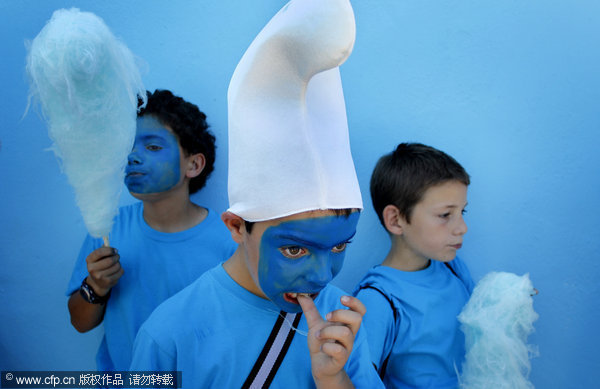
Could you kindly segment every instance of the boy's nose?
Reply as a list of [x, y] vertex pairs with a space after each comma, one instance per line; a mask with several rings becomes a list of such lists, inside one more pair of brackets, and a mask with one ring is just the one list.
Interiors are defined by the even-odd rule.
[[[315, 266], [313, 275], [312, 279], [314, 283], [319, 285], [319, 286], [323, 287], [329, 283], [333, 278], [331, 266], [328, 255], [322, 255], [318, 260], [318, 266]], [[327, 256], [327, 258], [323, 257]]]
[[136, 165], [141, 164], [141, 159], [137, 153], [136, 148], [134, 148], [128, 156], [128, 164], [131, 165]]
[[468, 228], [465, 221], [463, 217], [461, 216], [456, 227], [455, 228], [455, 234], [458, 235], [463, 235], [467, 233]]

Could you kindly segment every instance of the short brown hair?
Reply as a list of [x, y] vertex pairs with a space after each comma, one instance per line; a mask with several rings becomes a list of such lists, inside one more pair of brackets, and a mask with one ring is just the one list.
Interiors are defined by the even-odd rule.
[[393, 205], [397, 207], [401, 215], [410, 223], [411, 214], [415, 205], [421, 200], [426, 190], [433, 186], [452, 180], [456, 180], [468, 186], [470, 182], [470, 177], [462, 166], [453, 158], [447, 154], [430, 146], [417, 143], [400, 143], [394, 151], [381, 157], [377, 163], [372, 174], [370, 184], [370, 191], [373, 205], [381, 223], [385, 226], [383, 218], [383, 209], [388, 205]]

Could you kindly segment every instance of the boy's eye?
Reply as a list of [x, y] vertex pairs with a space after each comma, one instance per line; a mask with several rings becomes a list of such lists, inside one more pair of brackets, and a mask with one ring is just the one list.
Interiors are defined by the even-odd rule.
[[448, 212], [446, 213], [440, 214], [439, 217], [445, 219], [449, 217], [450, 215], [450, 213]]
[[147, 145], [146, 148], [147, 150], [152, 151], [157, 151], [162, 150], [162, 147], [157, 145]]
[[339, 253], [343, 252], [346, 248], [347, 246], [347, 242], [343, 243], [342, 243], [335, 246], [333, 248], [331, 251], [335, 253]]
[[466, 214], [467, 212], [466, 208], [465, 210], [464, 208], [461, 212], [462, 215]]
[[279, 249], [284, 256], [291, 259], [296, 259], [300, 258], [305, 255], [308, 251], [304, 248], [299, 246], [287, 246], [289, 247], [284, 247]]

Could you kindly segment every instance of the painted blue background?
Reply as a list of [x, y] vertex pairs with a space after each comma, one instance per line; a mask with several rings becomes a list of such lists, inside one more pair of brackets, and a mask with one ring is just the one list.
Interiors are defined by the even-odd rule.
[[[371, 208], [368, 187], [369, 175], [378, 157], [402, 141], [417, 141], [436, 146], [456, 157], [472, 175], [467, 220], [470, 229], [460, 252], [477, 281], [488, 271], [499, 270], [529, 274], [540, 293], [533, 304], [540, 317], [530, 341], [539, 346], [540, 356], [532, 361], [531, 381], [539, 388], [592, 388], [600, 383], [600, 310], [599, 297], [600, 208], [600, 4], [595, 1], [528, 0], [478, 1], [354, 0], [357, 28], [355, 51], [342, 69], [353, 152], [366, 207], [342, 272], [334, 282], [348, 291], [367, 269], [381, 259], [390, 245]], [[0, 370], [68, 370], [93, 369], [100, 329], [81, 336], [70, 325], [64, 291], [85, 231], [72, 191], [51, 152], [45, 124], [34, 111], [22, 118], [27, 102], [27, 83], [24, 71], [25, 40], [34, 38], [55, 9], [74, 6], [96, 13], [148, 65], [143, 78], [147, 89], [168, 88], [201, 106], [218, 138], [217, 167], [205, 190], [194, 199], [219, 211], [226, 209], [226, 92], [231, 73], [247, 46], [270, 17], [284, 4], [284, 0], [168, 1], [0, 0], [0, 180], [1, 184], [0, 219]], [[125, 193], [122, 204], [134, 201]]]

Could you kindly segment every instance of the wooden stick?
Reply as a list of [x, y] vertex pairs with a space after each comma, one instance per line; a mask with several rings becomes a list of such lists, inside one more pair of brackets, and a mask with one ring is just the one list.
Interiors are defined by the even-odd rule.
[[108, 247], [110, 246], [109, 241], [109, 240], [108, 236], [104, 236], [103, 239], [104, 244], [103, 245], [104, 247]]

